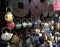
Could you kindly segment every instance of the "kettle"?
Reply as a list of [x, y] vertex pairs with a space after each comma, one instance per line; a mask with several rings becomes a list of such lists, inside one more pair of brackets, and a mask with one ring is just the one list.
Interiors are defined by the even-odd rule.
[[[3, 31], [3, 30], [8, 29], [8, 27], [4, 27], [1, 31], [2, 32], [1, 39], [5, 41], [7, 41], [11, 39], [13, 35], [13, 33], [8, 33], [7, 30], [4, 34]], [[10, 29], [9, 28], [9, 30], [10, 30]]]
[[13, 14], [11, 12], [7, 12], [5, 15], [5, 19], [8, 23], [9, 22], [13, 21]]

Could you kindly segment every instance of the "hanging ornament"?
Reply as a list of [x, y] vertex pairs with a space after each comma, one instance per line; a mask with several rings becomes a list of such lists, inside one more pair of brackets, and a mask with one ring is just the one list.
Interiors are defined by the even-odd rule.
[[37, 21], [33, 22], [33, 24], [35, 27], [39, 25]]
[[22, 25], [18, 23], [16, 25], [16, 29], [20, 29]]
[[30, 7], [31, 12], [34, 17], [39, 17], [41, 13], [42, 5], [41, 1], [39, 0], [31, 0]]
[[[32, 27], [33, 23], [32, 25], [31, 19], [28, 19], [27, 27], [28, 25], [28, 27]], [[29, 22], [29, 20], [30, 20], [30, 21]]]
[[28, 14], [29, 10], [29, 0], [10, 0], [10, 6], [9, 6], [13, 14], [18, 17], [24, 17]]
[[[8, 33], [7, 30], [4, 34], [3, 32], [5, 31], [2, 31], [8, 29], [8, 27], [4, 27], [1, 32], [2, 32], [1, 39], [5, 41], [7, 41], [11, 39], [13, 35], [13, 33]], [[9, 28], [9, 30], [10, 30], [10, 29]]]
[[9, 22], [13, 21], [13, 16], [11, 12], [7, 12], [5, 15], [5, 19], [8, 23]]
[[15, 28], [15, 23], [13, 22], [9, 22], [8, 24], [7, 22], [7, 26], [10, 30], [10, 28], [13, 29]]
[[[23, 19], [22, 20], [22, 25], [25, 29], [27, 26], [27, 22], [25, 22], [28, 20], [25, 18]], [[23, 20], [27, 20], [25, 21]]]
[[20, 19], [17, 19], [15, 20], [16, 24], [16, 29], [20, 29], [22, 26], [21, 22], [20, 24]]

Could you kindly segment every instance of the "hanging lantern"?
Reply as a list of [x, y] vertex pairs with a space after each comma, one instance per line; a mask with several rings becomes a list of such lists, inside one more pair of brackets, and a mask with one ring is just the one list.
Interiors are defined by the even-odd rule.
[[42, 7], [42, 4], [40, 0], [31, 0], [30, 7], [31, 12], [33, 16], [38, 17], [40, 16]]
[[13, 22], [9, 22], [8, 24], [7, 22], [7, 26], [10, 30], [10, 28], [13, 29], [15, 28], [15, 23]]
[[7, 12], [5, 15], [5, 19], [8, 23], [9, 22], [13, 21], [13, 16], [11, 12]]
[[[31, 19], [28, 19], [27, 27], [28, 25], [28, 27], [32, 27], [33, 23], [32, 25]], [[29, 20], [30, 20], [30, 21], [29, 22]]]
[[20, 19], [16, 19], [15, 22], [17, 22], [16, 25], [16, 29], [20, 29], [22, 26], [21, 22], [20, 24]]
[[[5, 32], [3, 30], [8, 29], [8, 27], [4, 27], [2, 30], [1, 33], [2, 31], [1, 39], [5, 41], [7, 41], [11, 39], [13, 35], [13, 33], [8, 33], [7, 30], [4, 34], [3, 32]], [[10, 30], [10, 29], [9, 28], [9, 30]]]
[[18, 17], [24, 17], [28, 14], [29, 10], [29, 0], [10, 0], [10, 6], [9, 6], [13, 14]]

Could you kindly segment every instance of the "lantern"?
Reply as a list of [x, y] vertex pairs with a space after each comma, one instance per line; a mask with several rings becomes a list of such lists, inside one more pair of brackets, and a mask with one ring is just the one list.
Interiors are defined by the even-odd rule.
[[9, 22], [13, 21], [13, 16], [11, 12], [7, 12], [5, 15], [5, 19], [8, 23]]
[[39, 17], [41, 13], [42, 6], [42, 2], [41, 4], [40, 0], [31, 0], [30, 7], [31, 12], [34, 17]]
[[7, 22], [7, 26], [10, 30], [10, 28], [13, 29], [15, 28], [15, 23], [13, 22], [9, 22], [8, 24]]

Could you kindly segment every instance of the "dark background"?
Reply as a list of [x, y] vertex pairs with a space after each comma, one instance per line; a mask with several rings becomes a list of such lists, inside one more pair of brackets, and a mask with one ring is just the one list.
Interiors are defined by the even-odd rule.
[[0, 0], [0, 36], [1, 34], [1, 30], [5, 25], [6, 27], [6, 23], [4, 19], [4, 16], [6, 12], [6, 0]]

